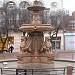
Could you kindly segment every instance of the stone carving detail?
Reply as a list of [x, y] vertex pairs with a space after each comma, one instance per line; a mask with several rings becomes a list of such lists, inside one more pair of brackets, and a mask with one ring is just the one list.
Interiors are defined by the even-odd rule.
[[50, 39], [51, 38], [47, 37], [45, 39], [45, 43], [44, 41], [42, 49], [41, 48], [40, 53], [51, 53], [52, 51], [51, 52], [52, 45], [50, 41]]
[[41, 20], [39, 14], [37, 13], [36, 12], [34, 16], [33, 14], [33, 19], [32, 24], [41, 24]]
[[22, 36], [21, 38], [21, 42], [20, 49], [21, 53], [33, 53], [33, 52], [30, 47], [31, 41], [30, 43], [29, 37]]

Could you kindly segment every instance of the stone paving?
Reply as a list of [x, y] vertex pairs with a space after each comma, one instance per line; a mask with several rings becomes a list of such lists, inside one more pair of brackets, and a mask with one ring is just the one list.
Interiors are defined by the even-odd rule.
[[[63, 51], [61, 52], [56, 52], [55, 55], [55, 60], [58, 60], [61, 61], [59, 60], [64, 61], [73, 61], [74, 63], [75, 59], [75, 52], [73, 51]], [[0, 53], [0, 61], [4, 61], [9, 60], [7, 61], [13, 60], [17, 60], [17, 54], [19, 53]]]
[[59, 52], [55, 53], [55, 60], [62, 61], [67, 61], [70, 62], [68, 61], [75, 62], [75, 51], [61, 51], [63, 52]]

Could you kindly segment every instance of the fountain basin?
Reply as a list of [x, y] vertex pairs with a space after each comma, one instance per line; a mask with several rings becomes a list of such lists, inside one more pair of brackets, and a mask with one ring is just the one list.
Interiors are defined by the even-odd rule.
[[54, 28], [49, 24], [42, 24], [38, 25], [28, 24], [23, 24], [19, 29], [19, 30], [24, 31], [29, 31], [27, 32], [31, 31], [29, 32], [34, 31], [52, 31]]
[[[53, 53], [47, 54], [49, 55], [45, 54], [40, 54], [42, 55], [36, 54], [29, 54], [21, 53], [23, 54], [18, 54], [18, 58], [21, 60], [17, 62], [20, 64], [33, 63], [38, 63], [47, 64], [51, 64], [55, 62], [53, 61], [55, 56], [54, 55]], [[20, 59], [21, 58], [23, 59]]]

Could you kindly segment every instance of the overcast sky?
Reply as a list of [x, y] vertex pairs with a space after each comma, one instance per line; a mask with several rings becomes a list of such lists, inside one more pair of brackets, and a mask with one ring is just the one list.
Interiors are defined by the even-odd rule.
[[63, 7], [66, 9], [70, 10], [70, 12], [71, 12], [75, 11], [75, 0], [63, 0]]

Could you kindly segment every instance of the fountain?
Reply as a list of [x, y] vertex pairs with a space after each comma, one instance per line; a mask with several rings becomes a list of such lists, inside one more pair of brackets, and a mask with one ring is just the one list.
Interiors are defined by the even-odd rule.
[[41, 19], [39, 15], [39, 11], [41, 11], [45, 10], [45, 7], [41, 6], [40, 7], [38, 3], [41, 2], [36, 0], [35, 0], [33, 6], [27, 8], [29, 11], [33, 11], [34, 13], [33, 18], [31, 24], [22, 24], [20, 28], [18, 29], [21, 30], [23, 32], [27, 32], [28, 35], [26, 36], [22, 36], [21, 38], [21, 42], [20, 51], [22, 51], [18, 54], [17, 58], [18, 56], [18, 63], [22, 65], [25, 65], [30, 63], [35, 64], [35, 63], [48, 64], [52, 64], [54, 59], [54, 55], [51, 49], [51, 47], [50, 38], [46, 37], [44, 42], [44, 32], [49, 32], [53, 30], [54, 28], [50, 25], [52, 24], [42, 24]]

